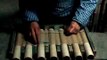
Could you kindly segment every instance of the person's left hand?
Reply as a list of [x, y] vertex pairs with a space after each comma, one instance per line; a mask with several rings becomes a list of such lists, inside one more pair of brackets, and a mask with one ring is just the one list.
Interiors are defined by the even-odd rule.
[[76, 21], [72, 21], [67, 29], [68, 33], [78, 33], [80, 30], [80, 26]]

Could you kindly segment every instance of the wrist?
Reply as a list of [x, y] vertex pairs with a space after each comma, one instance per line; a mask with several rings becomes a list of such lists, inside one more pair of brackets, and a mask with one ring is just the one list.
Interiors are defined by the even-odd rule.
[[80, 30], [84, 28], [83, 27], [82, 24], [77, 21], [78, 20], [73, 19], [72, 21], [77, 23], [79, 25], [80, 29]]
[[32, 20], [34, 21], [30, 21], [29, 23], [38, 23], [38, 21]]
[[23, 22], [24, 26], [28, 26], [29, 27], [32, 23], [36, 22], [37, 23], [39, 22], [35, 20], [29, 21], [23, 20]]

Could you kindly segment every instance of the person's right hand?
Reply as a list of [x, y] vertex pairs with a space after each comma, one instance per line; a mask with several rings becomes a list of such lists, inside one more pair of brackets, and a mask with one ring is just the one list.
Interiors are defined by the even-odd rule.
[[33, 37], [34, 43], [37, 44], [39, 43], [40, 37], [40, 28], [38, 23], [36, 22], [31, 22], [30, 29], [31, 29], [30, 36]]

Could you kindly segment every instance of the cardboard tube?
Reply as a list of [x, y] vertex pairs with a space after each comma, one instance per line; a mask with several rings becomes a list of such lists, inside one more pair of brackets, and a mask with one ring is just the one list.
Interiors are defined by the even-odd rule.
[[42, 44], [39, 44], [38, 49], [38, 59], [41, 60], [41, 59], [43, 60], [47, 59], [45, 57], [45, 53], [44, 49], [45, 51], [44, 44], [40, 43]]
[[79, 32], [78, 34], [77, 32], [77, 38], [80, 45], [83, 45], [83, 43], [82, 39]]
[[45, 41], [43, 41], [47, 44], [49, 44], [49, 32], [46, 28], [45, 31]]
[[27, 60], [32, 60], [32, 44], [29, 42], [27, 42], [25, 53], [25, 55], [24, 59]]
[[38, 59], [42, 60], [40, 59], [45, 60], [46, 59], [45, 56], [45, 48], [44, 43], [45, 35], [43, 34], [45, 34], [43, 29], [41, 29], [40, 39], [40, 43], [38, 47]]
[[55, 32], [51, 27], [49, 30], [50, 42], [50, 54], [51, 60], [57, 60], [57, 53], [56, 49], [55, 36]]
[[15, 48], [13, 56], [13, 60], [20, 60], [21, 54], [21, 46], [16, 45]]
[[88, 59], [94, 59], [94, 55], [91, 48], [86, 35], [84, 30], [83, 29], [80, 33], [83, 41], [84, 42], [84, 46], [87, 56]]
[[58, 30], [55, 30], [55, 35], [56, 43], [57, 45], [61, 45], [59, 34]]
[[20, 33], [17, 34], [16, 44], [13, 56], [13, 60], [15, 59], [20, 60], [21, 54], [21, 48], [24, 36], [23, 38], [23, 35]]
[[61, 29], [59, 30], [60, 34], [61, 44], [62, 42], [61, 46], [62, 50], [62, 55], [65, 60], [70, 60], [70, 56], [67, 45], [66, 38], [63, 33], [64, 32], [63, 29]]
[[55, 34], [56, 46], [57, 52], [61, 52], [61, 47], [60, 49], [61, 45], [59, 34], [59, 31], [57, 30], [55, 30]]
[[72, 34], [71, 37], [72, 37], [73, 45], [74, 52], [75, 56], [75, 58], [81, 60], [82, 58], [82, 54], [79, 47], [77, 39], [77, 35], [76, 34]]
[[73, 45], [73, 43], [71, 39], [71, 36], [66, 36], [67, 40], [68, 47], [70, 52], [73, 53], [72, 43]]
[[82, 37], [81, 38], [80, 33], [77, 33], [78, 44], [79, 44], [81, 52], [84, 53], [85, 53], [84, 42], [83, 44]]
[[45, 40], [44, 42], [45, 46], [45, 50], [47, 54], [49, 51], [49, 33], [48, 29], [45, 28]]

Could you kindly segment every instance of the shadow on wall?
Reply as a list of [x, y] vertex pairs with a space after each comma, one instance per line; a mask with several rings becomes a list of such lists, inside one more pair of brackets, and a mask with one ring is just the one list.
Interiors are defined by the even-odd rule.
[[13, 31], [12, 30], [14, 27], [16, 17], [17, 19], [19, 14], [18, 12], [19, 10], [18, 4], [18, 0], [0, 0], [0, 32], [4, 31], [5, 32]]
[[0, 17], [0, 32], [8, 32], [12, 31], [17, 27], [15, 26], [22, 23], [22, 22], [20, 18], [19, 12], [17, 12], [12, 15]]

